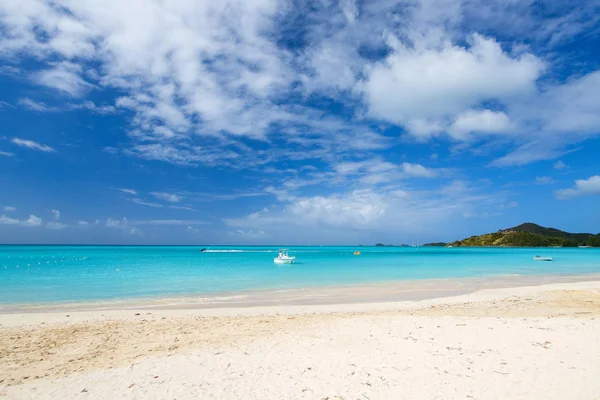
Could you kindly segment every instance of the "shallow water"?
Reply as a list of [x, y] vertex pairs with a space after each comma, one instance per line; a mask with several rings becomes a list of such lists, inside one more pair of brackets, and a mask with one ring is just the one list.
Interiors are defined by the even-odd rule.
[[[290, 265], [275, 265], [272, 260], [277, 254], [277, 246], [247, 247], [209, 247], [207, 252], [200, 252], [201, 247], [173, 246], [0, 246], [0, 303], [31, 303], [85, 301], [151, 297], [181, 296], [262, 289], [277, 289], [435, 278], [483, 277], [505, 275], [572, 275], [600, 273], [600, 249], [558, 248], [418, 248], [364, 247], [290, 247], [290, 255], [297, 256], [297, 263]], [[535, 255], [552, 256], [553, 262], [532, 261]], [[357, 250], [361, 252], [360, 257], [352, 254]]]

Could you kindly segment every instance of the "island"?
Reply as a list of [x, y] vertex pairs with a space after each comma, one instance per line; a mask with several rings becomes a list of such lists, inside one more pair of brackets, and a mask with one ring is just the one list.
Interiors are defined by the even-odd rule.
[[570, 233], [553, 228], [548, 228], [532, 223], [523, 223], [523, 224], [510, 228], [497, 231], [497, 232], [474, 236], [460, 240], [447, 244], [447, 247], [600, 247], [600, 234], [582, 233]]

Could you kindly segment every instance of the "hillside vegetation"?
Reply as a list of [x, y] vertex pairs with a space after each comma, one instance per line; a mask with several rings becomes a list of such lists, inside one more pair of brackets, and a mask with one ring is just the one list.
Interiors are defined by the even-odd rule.
[[570, 233], [552, 228], [547, 228], [531, 223], [525, 223], [518, 226], [493, 233], [469, 237], [449, 244], [449, 246], [460, 247], [542, 247], [557, 246], [566, 247], [589, 246], [600, 247], [600, 235], [595, 235], [587, 233]]

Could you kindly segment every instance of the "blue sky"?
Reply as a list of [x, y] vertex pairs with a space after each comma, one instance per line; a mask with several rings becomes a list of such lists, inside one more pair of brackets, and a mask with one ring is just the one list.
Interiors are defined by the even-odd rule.
[[471, 0], [407, 1], [208, 1], [108, 0], [101, 2], [30, 0], [5, 0], [0, 11], [0, 243], [197, 244], [341, 244], [404, 243], [453, 240], [530, 221], [570, 231], [600, 232], [600, 54], [600, 1], [488, 1], [483, 4]]

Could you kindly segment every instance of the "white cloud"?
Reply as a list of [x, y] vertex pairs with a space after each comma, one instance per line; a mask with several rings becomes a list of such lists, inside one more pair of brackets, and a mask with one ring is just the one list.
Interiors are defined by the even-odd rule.
[[127, 227], [128, 223], [127, 218], [124, 217], [120, 220], [111, 218], [107, 218], [106, 222], [105, 223], [106, 227], [113, 228], [123, 228]]
[[137, 194], [136, 190], [132, 189], [122, 188], [118, 188], [117, 190], [121, 191], [121, 192], [126, 194], [135, 195]]
[[470, 133], [494, 134], [510, 132], [511, 124], [509, 118], [504, 112], [496, 112], [489, 110], [468, 110], [458, 115], [449, 128], [449, 133], [454, 137], [460, 139], [466, 139]]
[[40, 84], [60, 91], [71, 96], [76, 97], [83, 95], [85, 91], [89, 89], [92, 85], [87, 82], [81, 77], [82, 73], [82, 68], [80, 65], [67, 61], [56, 63], [54, 63], [51, 68], [36, 73], [33, 78], [35, 82]]
[[467, 128], [473, 128], [475, 123], [485, 122], [489, 125], [483, 129], [506, 130], [509, 122], [498, 113], [468, 114], [472, 107], [489, 100], [507, 101], [515, 97], [535, 91], [535, 82], [544, 70], [544, 62], [531, 54], [522, 54], [514, 58], [506, 53], [495, 40], [475, 34], [470, 38], [468, 47], [456, 46], [446, 42], [435, 43], [435, 46], [409, 47], [394, 39], [391, 44], [394, 50], [384, 62], [374, 64], [369, 70], [363, 88], [371, 116], [405, 126], [410, 123], [435, 124], [430, 126], [412, 127], [411, 133], [418, 136], [429, 136], [439, 133], [439, 128], [445, 128], [447, 118], [457, 116], [458, 126], [454, 128], [460, 138]]
[[45, 152], [55, 152], [55, 150], [51, 147], [47, 145], [41, 144], [37, 142], [30, 140], [29, 140], [13, 137], [10, 142], [18, 146], [28, 148], [34, 150]]
[[600, 175], [596, 175], [586, 179], [576, 180], [573, 188], [562, 189], [555, 192], [556, 197], [560, 199], [567, 199], [580, 196], [589, 195], [596, 195], [600, 194]]
[[53, 209], [52, 208], [51, 212], [54, 216], [54, 217], [57, 222], [60, 218], [61, 214], [59, 210]]
[[152, 195], [158, 199], [174, 203], [180, 202], [182, 198], [182, 196], [175, 194], [164, 192], [151, 192], [151, 196]]
[[[313, 108], [300, 106], [294, 102], [281, 102], [282, 96], [295, 92], [300, 75], [296, 69], [295, 55], [276, 42], [277, 21], [286, 14], [289, 6], [275, 0], [204, 2], [200, 3], [108, 0], [101, 4], [80, 2], [51, 2], [44, 0], [31, 0], [25, 8], [15, 1], [10, 1], [1, 17], [6, 34], [0, 41], [0, 53], [7, 57], [33, 55], [45, 67], [33, 75], [33, 80], [71, 96], [80, 96], [92, 89], [111, 89], [125, 94], [115, 102], [117, 106], [132, 113], [127, 154], [149, 159], [187, 165], [199, 164], [244, 166], [259, 157], [247, 147], [229, 145], [240, 144], [237, 138], [243, 136], [264, 139], [268, 134], [281, 135], [287, 139], [301, 137], [313, 141], [306, 147], [313, 150], [315, 138], [342, 153], [363, 146], [388, 146], [383, 137], [358, 120], [350, 123]], [[339, 11], [348, 16], [360, 14], [355, 4], [349, 1]], [[83, 103], [82, 107], [97, 112], [114, 112], [112, 108]], [[55, 110], [45, 104], [25, 101], [29, 107], [42, 111]], [[273, 160], [280, 152], [265, 152]], [[312, 155], [303, 149], [296, 157]]]
[[133, 201], [132, 202], [137, 204], [142, 205], [149, 207], [156, 208], [160, 208], [164, 207], [160, 204], [151, 202], [148, 202], [138, 198], [133, 198], [129, 200]]
[[555, 184], [555, 180], [552, 177], [546, 176], [542, 176], [544, 177], [536, 177], [536, 184], [541, 185]]
[[417, 177], [432, 178], [437, 176], [437, 172], [433, 169], [424, 167], [423, 165], [418, 164], [414, 164], [405, 162], [401, 165], [401, 169], [407, 176]]
[[36, 227], [42, 225], [42, 219], [34, 215], [30, 215], [28, 219], [24, 220], [19, 220], [14, 218], [8, 217], [5, 215], [0, 215], [0, 224], [11, 225], [16, 225], [28, 227]]
[[[487, 136], [504, 134], [516, 150], [494, 165], [511, 165], [558, 157], [571, 145], [599, 133], [598, 94], [600, 87], [600, 71], [588, 71], [589, 65], [567, 77], [560, 71], [539, 79], [549, 66], [562, 65], [553, 58], [552, 45], [567, 43], [595, 26], [595, 4], [552, 3], [549, 7], [536, 7], [530, 2], [489, 1], [484, 4], [454, 0], [398, 2], [358, 2], [354, 0], [310, 3], [271, 0], [204, 2], [146, 0], [89, 2], [29, 0], [25, 8], [19, 0], [7, 0], [0, 18], [4, 34], [0, 40], [0, 55], [11, 62], [30, 55], [40, 68], [29, 77], [35, 82], [75, 98], [95, 90], [123, 94], [114, 104], [129, 116], [128, 138], [117, 151], [133, 156], [183, 165], [223, 165], [235, 168], [266, 164], [280, 159], [337, 158], [357, 150], [372, 150], [390, 147], [394, 142], [380, 135], [371, 118], [399, 126], [421, 141], [442, 133], [463, 141], [488, 140]], [[28, 100], [21, 105], [40, 112], [62, 109], [85, 109], [98, 113], [117, 112], [112, 106], [85, 102], [55, 106]], [[343, 117], [332, 116], [307, 101], [314, 92], [346, 106]], [[258, 152], [244, 145], [248, 137], [268, 143], [267, 149]], [[544, 142], [549, 138], [542, 152], [531, 151], [530, 143]], [[27, 72], [9, 66], [0, 70], [23, 75]], [[295, 45], [287, 46], [292, 33]]]
[[420, 164], [404, 162], [398, 165], [385, 161], [379, 158], [375, 158], [366, 160], [353, 162], [347, 161], [340, 162], [332, 165], [336, 175], [331, 178], [333, 182], [341, 177], [356, 176], [365, 184], [374, 184], [393, 181], [405, 178], [417, 177], [424, 178], [432, 178], [438, 176], [439, 171], [425, 167]]
[[272, 236], [264, 231], [260, 230], [248, 230], [236, 229], [238, 230], [228, 232], [229, 235], [244, 240], [259, 240], [269, 238]]
[[191, 211], [196, 211], [193, 207], [189, 206], [174, 206], [172, 205], [167, 207], [170, 209], [180, 210]]
[[544, 160], [551, 160], [564, 155], [573, 150], [564, 150], [562, 146], [549, 138], [545, 140], [541, 139], [537, 140], [532, 140], [524, 144], [520, 145], [513, 151], [504, 156], [497, 159], [491, 162], [490, 165], [495, 167], [516, 166], [524, 165], [532, 162]]
[[43, 112], [52, 112], [57, 111], [59, 110], [55, 107], [49, 106], [42, 102], [36, 102], [28, 98], [23, 98], [18, 101], [19, 105], [27, 109], [32, 111]]
[[173, 225], [203, 225], [208, 223], [200, 220], [184, 220], [168, 219], [166, 220], [141, 220], [133, 222], [137, 225], [160, 225], [164, 226]]
[[232, 218], [225, 220], [227, 225], [246, 231], [263, 231], [273, 237], [284, 237], [312, 241], [339, 242], [364, 238], [370, 231], [398, 235], [415, 234], [427, 231], [432, 233], [433, 227], [438, 230], [452, 220], [462, 217], [462, 212], [481, 213], [490, 208], [496, 208], [507, 202], [503, 196], [485, 195], [479, 194], [477, 188], [465, 182], [454, 181], [433, 191], [406, 190], [395, 187], [376, 189], [372, 188], [342, 192], [336, 194], [320, 196], [300, 196], [281, 198], [279, 204], [239, 218]]
[[44, 103], [27, 98], [23, 98], [18, 101], [19, 105], [29, 110], [39, 112], [48, 113], [65, 111], [86, 110], [100, 114], [111, 114], [116, 113], [116, 109], [112, 106], [108, 106], [104, 105], [100, 106], [90, 101], [84, 101], [80, 103], [69, 103], [59, 106], [50, 106]]
[[505, 204], [500, 204], [498, 207], [499, 210], [509, 209], [518, 207], [518, 202], [514, 201], [511, 201]]
[[82, 227], [86, 227], [90, 225], [88, 221], [83, 220], [79, 220], [81, 221], [78, 221], [78, 226]]
[[42, 224], [42, 219], [34, 215], [30, 215], [28, 219], [22, 222], [22, 225], [34, 227], [39, 226]]
[[13, 153], [8, 152], [0, 151], [0, 156], [13, 157], [16, 155]]
[[16, 211], [16, 207], [12, 206], [5, 206], [3, 207], [4, 211], [11, 212]]
[[[120, 219], [107, 218], [105, 222], [105, 226], [109, 228], [121, 230], [124, 233], [131, 235], [140, 236], [144, 236], [144, 232], [139, 229], [131, 224], [126, 217], [122, 217], [124, 218]], [[97, 219], [96, 224], [97, 225], [99, 221]]]
[[567, 166], [563, 161], [559, 160], [558, 161], [554, 163], [553, 168], [559, 170], [561, 170], [567, 168]]
[[200, 229], [194, 228], [191, 226], [187, 226], [186, 230], [189, 232], [196, 233], [200, 231], [198, 230]]
[[63, 223], [50, 221], [52, 222], [47, 222], [45, 225], [46, 228], [56, 230], [60, 230], [68, 228], [68, 225]]
[[20, 221], [17, 219], [9, 217], [5, 215], [0, 215], [0, 224], [9, 225], [16, 225], [20, 224]]

